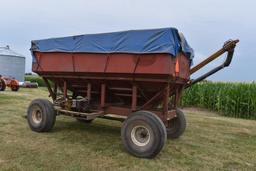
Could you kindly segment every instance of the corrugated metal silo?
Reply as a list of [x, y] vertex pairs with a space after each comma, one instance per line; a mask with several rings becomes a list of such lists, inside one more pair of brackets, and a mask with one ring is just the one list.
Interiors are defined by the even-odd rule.
[[0, 47], [0, 75], [13, 77], [19, 81], [22, 82], [24, 81], [25, 67], [25, 58], [24, 56], [17, 53], [10, 49], [9, 46], [5, 46], [7, 47]]

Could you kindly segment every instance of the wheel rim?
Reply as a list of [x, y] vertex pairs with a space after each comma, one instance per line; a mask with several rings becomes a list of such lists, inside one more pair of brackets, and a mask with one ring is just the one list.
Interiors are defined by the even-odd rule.
[[131, 134], [131, 138], [132, 142], [138, 146], [145, 146], [149, 143], [150, 139], [150, 134], [148, 129], [144, 126], [136, 126], [132, 129]]
[[40, 108], [38, 107], [34, 107], [33, 111], [32, 112], [32, 119], [34, 123], [39, 124], [41, 123], [42, 119], [42, 112]]

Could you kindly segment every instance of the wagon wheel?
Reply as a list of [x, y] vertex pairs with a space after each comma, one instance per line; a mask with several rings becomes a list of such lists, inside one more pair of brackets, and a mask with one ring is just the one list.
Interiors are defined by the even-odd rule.
[[6, 84], [4, 80], [2, 79], [0, 79], [0, 91], [5, 91], [6, 87]]
[[160, 152], [164, 145], [166, 141], [167, 136], [166, 131], [166, 129], [162, 121], [158, 116], [151, 112], [147, 111], [139, 111], [130, 115], [124, 122], [122, 126], [121, 133], [122, 141], [126, 150], [133, 155], [137, 157], [149, 158], [153, 158], [154, 157]]
[[36, 132], [46, 132], [50, 131], [53, 127], [55, 123], [56, 117], [56, 113], [54, 109], [53, 105], [49, 100], [43, 99], [37, 99], [32, 101], [28, 108], [27, 115], [27, 117], [28, 123], [31, 129], [32, 130]]
[[186, 128], [186, 121], [184, 113], [179, 109], [178, 110], [177, 108], [176, 113], [177, 116], [169, 121], [168, 122], [167, 133], [168, 138], [175, 139], [181, 136], [184, 132]]
[[16, 85], [12, 86], [11, 85], [11, 90], [14, 91], [18, 91], [19, 90], [19, 86], [14, 86]]

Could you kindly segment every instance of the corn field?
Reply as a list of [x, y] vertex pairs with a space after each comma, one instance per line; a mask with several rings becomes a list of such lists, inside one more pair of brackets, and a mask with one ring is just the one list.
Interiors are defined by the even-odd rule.
[[195, 85], [189, 88], [184, 91], [181, 103], [182, 106], [190, 106], [206, 108], [211, 110], [216, 111], [225, 116], [241, 118], [252, 119], [256, 119], [256, 82], [248, 83], [235, 83], [215, 82], [211, 82], [205, 81], [207, 82], [202, 82]]

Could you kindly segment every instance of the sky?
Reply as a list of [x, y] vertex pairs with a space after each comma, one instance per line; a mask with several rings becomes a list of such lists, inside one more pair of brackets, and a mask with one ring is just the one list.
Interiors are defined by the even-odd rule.
[[[209, 80], [220, 81], [251, 81], [256, 80], [256, 48], [254, 47], [256, 43], [256, 0], [195, 0], [191, 1], [183, 0], [108, 0], [89, 0], [43, 0], [39, 1], [35, 0], [0, 0], [0, 46], [4, 46], [9, 45], [11, 49], [25, 56], [26, 58], [26, 72], [31, 72], [31, 57], [29, 49], [31, 40], [85, 34], [118, 31], [136, 29], [147, 29], [169, 27], [175, 27], [184, 34], [188, 42], [195, 52], [194, 64], [196, 64], [220, 48], [221, 48], [224, 42], [230, 39], [241, 39], [236, 48], [233, 60], [231, 66], [219, 72], [208, 78]], [[204, 72], [223, 62], [225, 55], [222, 58], [211, 64], [199, 73], [191, 77], [195, 78]]]

